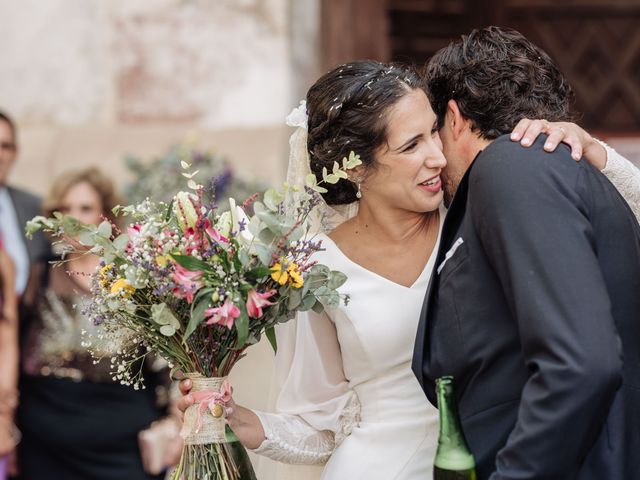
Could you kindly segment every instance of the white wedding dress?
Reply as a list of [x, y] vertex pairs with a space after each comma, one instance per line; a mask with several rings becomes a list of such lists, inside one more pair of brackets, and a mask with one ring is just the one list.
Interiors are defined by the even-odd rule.
[[[318, 262], [345, 273], [349, 278], [339, 291], [350, 295], [350, 303], [319, 315], [312, 312], [298, 315], [297, 319], [281, 326], [277, 333], [279, 348], [274, 369], [278, 392], [275, 403], [276, 413], [257, 412], [266, 432], [266, 440], [254, 452], [286, 464], [325, 465], [313, 468], [278, 464], [275, 472], [268, 475], [269, 480], [342, 480], [393, 480], [423, 480], [430, 479], [438, 432], [438, 412], [427, 400], [411, 369], [414, 340], [420, 313], [437, 251], [437, 245], [419, 277], [411, 287], [399, 285], [351, 261], [328, 236], [320, 235], [326, 250], [316, 255]], [[604, 172], [616, 186], [640, 219], [640, 170], [607, 146], [608, 162]], [[441, 207], [440, 219], [441, 227], [445, 211]]]

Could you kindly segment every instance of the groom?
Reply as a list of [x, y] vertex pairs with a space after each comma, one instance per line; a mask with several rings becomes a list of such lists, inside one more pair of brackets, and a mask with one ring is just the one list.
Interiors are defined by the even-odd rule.
[[640, 228], [631, 211], [609, 181], [585, 161], [573, 162], [567, 148], [545, 153], [543, 137], [527, 150], [505, 136], [522, 117], [567, 120], [570, 88], [548, 56], [518, 33], [492, 27], [476, 31], [440, 51], [426, 66], [432, 106], [440, 120], [440, 133], [447, 162], [445, 201], [450, 202], [434, 272], [425, 301], [414, 352], [413, 368], [430, 401], [434, 404], [434, 380], [441, 375], [454, 375], [463, 430], [477, 462], [479, 478], [495, 480], [622, 480], [640, 478], [640, 318]]

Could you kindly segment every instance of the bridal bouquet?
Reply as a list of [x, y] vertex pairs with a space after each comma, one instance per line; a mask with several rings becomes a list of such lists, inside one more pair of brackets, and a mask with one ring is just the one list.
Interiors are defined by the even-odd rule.
[[[276, 349], [275, 325], [293, 318], [295, 312], [313, 309], [318, 312], [349, 300], [336, 290], [346, 281], [346, 276], [314, 261], [314, 254], [323, 247], [308, 234], [307, 219], [318, 204], [323, 182], [335, 183], [348, 175], [346, 171], [362, 163], [353, 152], [341, 165], [335, 164], [332, 172], [325, 171], [323, 180], [318, 183], [313, 175], [308, 175], [305, 188], [299, 191], [290, 186], [266, 191], [260, 202], [254, 197], [239, 206], [230, 198], [229, 210], [221, 213], [215, 204], [204, 203], [203, 187], [195, 182], [188, 163], [182, 163], [190, 190], [178, 192], [168, 204], [147, 199], [136, 205], [115, 208], [115, 214], [127, 217], [129, 224], [124, 233], [106, 220], [98, 226], [83, 224], [71, 217], [56, 213], [53, 218], [36, 217], [27, 224], [27, 234], [44, 229], [68, 244], [101, 256], [101, 266], [93, 276], [91, 303], [85, 309], [103, 337], [118, 341], [118, 355], [111, 360], [113, 378], [136, 389], [142, 386], [141, 360], [150, 353], [162, 356], [171, 366], [193, 380], [196, 403], [186, 412], [182, 435], [185, 441], [182, 457], [173, 478], [188, 480], [239, 480], [241, 473], [230, 446], [224, 418], [232, 390], [227, 375], [249, 346], [258, 342], [264, 333]], [[254, 213], [248, 217], [245, 209], [250, 203]]]

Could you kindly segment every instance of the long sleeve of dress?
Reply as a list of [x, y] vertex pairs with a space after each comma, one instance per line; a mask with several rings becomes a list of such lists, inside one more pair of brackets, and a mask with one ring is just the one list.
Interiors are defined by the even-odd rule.
[[640, 223], [640, 169], [605, 143], [600, 142], [604, 147], [607, 153], [607, 162], [605, 167], [602, 172], [611, 182], [625, 199], [634, 213]]
[[326, 462], [334, 450], [358, 422], [360, 409], [357, 395], [349, 386], [343, 370], [342, 357], [335, 326], [326, 314], [306, 312], [298, 314], [295, 320], [279, 326], [277, 331], [278, 347], [275, 366], [275, 382], [280, 389], [276, 402], [276, 413], [255, 412], [261, 420], [266, 436], [265, 440], [254, 452], [280, 462], [292, 464], [322, 464]]

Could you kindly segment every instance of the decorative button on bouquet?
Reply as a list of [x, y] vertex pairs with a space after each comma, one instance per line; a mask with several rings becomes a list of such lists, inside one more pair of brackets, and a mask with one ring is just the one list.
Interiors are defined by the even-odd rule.
[[[105, 337], [118, 339], [120, 348], [112, 366], [113, 378], [136, 389], [142, 386], [141, 360], [147, 355], [156, 354], [166, 359], [174, 369], [193, 379], [195, 403], [186, 413], [182, 434], [185, 444], [181, 460], [174, 472], [174, 479], [195, 480], [240, 480], [241, 472], [237, 459], [229, 447], [230, 433], [224, 419], [232, 388], [226, 377], [248, 347], [258, 342], [264, 333], [276, 350], [275, 325], [292, 319], [297, 311], [313, 310], [319, 312], [349, 299], [336, 291], [346, 280], [346, 275], [314, 261], [314, 253], [323, 248], [310, 234], [307, 220], [318, 204], [323, 182], [334, 183], [347, 176], [347, 171], [362, 163], [353, 152], [330, 172], [325, 170], [322, 182], [309, 175], [304, 188], [299, 190], [285, 184], [284, 188], [267, 190], [260, 201], [253, 197], [240, 206], [230, 199], [230, 210], [220, 213], [216, 207], [203, 201], [203, 187], [195, 182], [188, 163], [181, 163], [190, 189], [178, 193], [169, 204], [148, 199], [136, 205], [115, 208], [116, 215], [126, 217], [129, 224], [124, 233], [106, 220], [98, 226], [82, 224], [73, 218], [56, 212], [52, 218], [36, 217], [27, 224], [27, 234], [42, 230], [49, 232], [62, 243], [99, 255], [102, 259], [100, 267], [93, 276], [91, 303], [84, 309]], [[244, 208], [251, 203], [254, 214], [247, 217]]]

